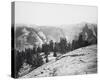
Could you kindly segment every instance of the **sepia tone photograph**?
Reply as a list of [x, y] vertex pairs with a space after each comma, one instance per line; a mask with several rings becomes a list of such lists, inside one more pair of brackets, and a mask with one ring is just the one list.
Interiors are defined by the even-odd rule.
[[48, 77], [61, 76], [78, 75], [95, 74], [98, 72], [97, 69], [97, 43], [98, 43], [97, 39], [98, 20], [98, 16], [97, 12], [98, 10], [96, 6], [88, 6], [78, 5], [60, 4], [46, 3], [26, 2], [20, 2], [15, 1], [13, 6], [14, 8], [14, 15], [11, 17], [14, 17], [14, 23], [12, 23], [12, 29], [14, 33], [14, 37], [12, 37], [12, 40], [14, 40], [14, 46], [12, 49], [14, 57], [14, 64], [11, 66], [14, 66], [14, 72], [15, 78], [27, 78]]

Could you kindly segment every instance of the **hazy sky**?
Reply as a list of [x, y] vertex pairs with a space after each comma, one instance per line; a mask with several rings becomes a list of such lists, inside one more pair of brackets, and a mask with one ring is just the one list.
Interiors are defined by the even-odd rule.
[[15, 2], [15, 23], [18, 24], [26, 24], [31, 25], [29, 24], [44, 25], [50, 25], [54, 26], [57, 25], [74, 24], [82, 22], [98, 23], [97, 22], [98, 17], [97, 14], [97, 7], [83, 6], [68, 5], [58, 4], [51, 4], [41, 3], [25, 2]]

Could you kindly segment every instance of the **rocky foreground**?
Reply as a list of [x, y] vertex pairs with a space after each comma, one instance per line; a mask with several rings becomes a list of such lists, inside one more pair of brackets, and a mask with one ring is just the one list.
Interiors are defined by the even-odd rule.
[[88, 74], [98, 73], [97, 72], [97, 45], [91, 45], [93, 46], [89, 46], [81, 48], [75, 50], [65, 54], [59, 57], [55, 58], [49, 62], [43, 65], [32, 71], [24, 76], [20, 77], [22, 78], [26, 78], [37, 77], [57, 76], [73, 75]]

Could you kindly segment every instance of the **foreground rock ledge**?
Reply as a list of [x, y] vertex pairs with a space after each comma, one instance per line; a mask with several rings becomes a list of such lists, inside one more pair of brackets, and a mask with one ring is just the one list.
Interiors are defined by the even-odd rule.
[[19, 78], [24, 78], [39, 77], [43, 77], [58, 76], [73, 75], [88, 74], [98, 73], [97, 72], [97, 45], [93, 45], [89, 46], [81, 48], [75, 50], [65, 54], [60, 57], [56, 60], [51, 61], [47, 63], [32, 71], [24, 76], [23, 76]]

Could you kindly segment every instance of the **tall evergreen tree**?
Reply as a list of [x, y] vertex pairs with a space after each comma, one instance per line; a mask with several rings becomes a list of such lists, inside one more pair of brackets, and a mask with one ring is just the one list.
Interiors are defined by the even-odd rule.
[[67, 47], [67, 43], [66, 38], [60, 38], [60, 44], [59, 42], [60, 47], [60, 51], [63, 55], [66, 51]]
[[54, 45], [53, 40], [50, 40], [49, 44], [50, 50], [51, 53], [53, 50]]

